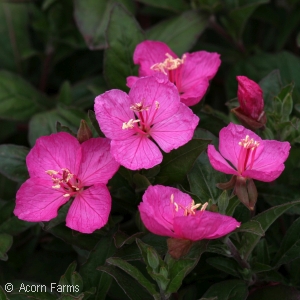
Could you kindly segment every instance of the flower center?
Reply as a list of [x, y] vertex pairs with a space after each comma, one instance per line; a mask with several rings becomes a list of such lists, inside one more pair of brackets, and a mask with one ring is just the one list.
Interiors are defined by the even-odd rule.
[[62, 168], [61, 171], [50, 170], [44, 171], [49, 175], [50, 175], [53, 182], [53, 184], [52, 188], [55, 189], [60, 190], [64, 193], [63, 197], [70, 197], [76, 195], [83, 187], [81, 186], [81, 182], [77, 177], [77, 176], [73, 174], [66, 168]]
[[195, 204], [194, 200], [193, 199], [189, 205], [185, 207], [180, 204], [177, 204], [174, 200], [174, 194], [171, 194], [170, 200], [171, 204], [172, 205], [176, 213], [180, 210], [182, 209], [183, 210], [183, 214], [184, 216], [195, 215], [196, 213], [197, 207], [198, 209], [201, 205], [202, 206], [200, 210], [200, 211], [204, 211], [208, 205], [207, 201], [206, 203], [202, 205], [201, 203]]
[[170, 81], [176, 85], [179, 91], [180, 91], [181, 81], [181, 77], [180, 66], [183, 65], [186, 57], [185, 53], [182, 57], [182, 59], [178, 58], [174, 58], [168, 53], [166, 53], [167, 58], [162, 62], [152, 65], [150, 69], [156, 71], [162, 72], [163, 74], [167, 75]]
[[151, 117], [149, 113], [149, 111], [150, 105], [146, 106], [142, 102], [136, 103], [130, 106], [130, 108], [134, 113], [136, 118], [135, 119], [131, 119], [127, 122], [122, 123], [122, 128], [123, 130], [128, 129], [133, 129], [135, 132], [144, 136], [145, 135], [149, 136], [149, 132], [154, 121], [155, 116], [160, 106], [158, 101], [155, 101], [155, 107], [154, 112]]
[[254, 162], [256, 150], [260, 143], [252, 138], [251, 140], [247, 134], [245, 138], [240, 140], [239, 145], [241, 146], [241, 150], [239, 155], [238, 164], [238, 171], [241, 175], [246, 169], [251, 170]]

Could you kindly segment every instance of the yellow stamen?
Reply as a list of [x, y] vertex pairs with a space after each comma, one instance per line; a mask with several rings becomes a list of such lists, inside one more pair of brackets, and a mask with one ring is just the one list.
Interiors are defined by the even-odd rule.
[[167, 70], [172, 70], [177, 69], [182, 63], [183, 65], [186, 56], [185, 55], [181, 58], [183, 59], [178, 58], [174, 58], [168, 53], [165, 54], [167, 57], [163, 62], [152, 65], [150, 69], [155, 71], [159, 71], [167, 75], [166, 69]]
[[253, 150], [259, 146], [260, 144], [259, 142], [254, 140], [253, 138], [251, 139], [250, 140], [249, 135], [246, 135], [245, 139], [241, 139], [241, 142], [240, 140], [239, 145], [247, 149], [249, 149]]
[[124, 122], [122, 126], [122, 129], [132, 129], [134, 127], [134, 123], [140, 122], [140, 121], [139, 119], [135, 120], [134, 119], [130, 119], [128, 122]]
[[140, 103], [136, 103], [130, 106], [130, 109], [137, 112], [145, 111], [149, 110], [149, 107], [151, 106], [143, 106], [143, 102], [138, 102]]

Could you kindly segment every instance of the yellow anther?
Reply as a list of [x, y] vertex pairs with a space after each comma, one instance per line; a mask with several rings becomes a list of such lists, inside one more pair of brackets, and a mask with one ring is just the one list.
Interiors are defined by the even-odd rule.
[[206, 203], [202, 205], [201, 210], [201, 211], [205, 211], [208, 205], [208, 202], [206, 202]]
[[253, 150], [259, 146], [260, 144], [259, 142], [254, 140], [253, 138], [251, 139], [250, 140], [249, 135], [246, 135], [245, 139], [241, 139], [241, 142], [240, 140], [239, 145], [247, 149], [249, 149]]
[[71, 195], [69, 194], [64, 194], [63, 197], [69, 197]]
[[170, 200], [173, 205], [174, 202], [174, 194], [171, 194]]
[[175, 202], [174, 201], [175, 210], [177, 213], [179, 208], [177, 203]]
[[128, 122], [124, 122], [122, 126], [122, 129], [132, 129], [134, 127], [134, 123], [140, 122], [140, 121], [139, 119], [135, 120], [134, 119], [130, 119]]
[[185, 58], [185, 54], [182, 59], [178, 58], [174, 58], [168, 53], [166, 53], [167, 58], [162, 62], [161, 63], [157, 63], [151, 66], [151, 70], [159, 71], [167, 75], [166, 69], [167, 70], [172, 70], [177, 69], [180, 65], [184, 63]]
[[58, 172], [53, 170], [49, 170], [45, 171], [47, 174], [51, 176], [54, 175], [58, 174]]
[[149, 110], [149, 107], [151, 106], [145, 106], [144, 107], [143, 102], [138, 102], [140, 103], [136, 103], [130, 106], [130, 109], [134, 111], [139, 112]]

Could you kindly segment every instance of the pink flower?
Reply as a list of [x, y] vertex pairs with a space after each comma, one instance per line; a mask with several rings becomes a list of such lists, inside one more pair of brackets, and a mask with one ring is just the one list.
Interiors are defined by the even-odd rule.
[[27, 165], [30, 177], [19, 189], [16, 196], [16, 205], [14, 213], [19, 219], [32, 222], [48, 221], [56, 217], [58, 213], [58, 208], [64, 204], [72, 197], [75, 197], [66, 217], [66, 226], [78, 231], [85, 233], [92, 233], [93, 231], [102, 227], [107, 223], [109, 214], [111, 209], [111, 197], [106, 185], [108, 181], [118, 169], [119, 165], [111, 156], [109, 152], [109, 140], [102, 138], [92, 138], [80, 144], [76, 138], [67, 133], [62, 132], [48, 136], [40, 137], [26, 158]]
[[255, 120], [259, 120], [262, 116], [260, 115], [263, 113], [264, 107], [263, 92], [259, 85], [245, 76], [237, 76], [238, 86], [238, 92], [237, 92], [239, 104], [242, 111], [246, 116], [250, 117]]
[[138, 207], [142, 221], [148, 230], [155, 234], [180, 239], [185, 239], [195, 241], [205, 239], [215, 239], [223, 236], [229, 233], [241, 225], [234, 218], [217, 213], [205, 211], [207, 204], [204, 204], [200, 210], [196, 209], [202, 205], [200, 204], [195, 204], [190, 196], [173, 187], [168, 187], [160, 185], [149, 186], [143, 196], [143, 200]]
[[[236, 125], [231, 123], [220, 131], [219, 146], [220, 153], [216, 151], [215, 147], [212, 145], [208, 145], [208, 155], [210, 162], [214, 169], [227, 174], [237, 175], [238, 177], [250, 178], [266, 182], [270, 182], [278, 178], [284, 169], [284, 161], [288, 158], [290, 146], [289, 142], [283, 142], [272, 140], [263, 140], [253, 132], [240, 125]], [[231, 164], [226, 161], [227, 159]]]
[[168, 81], [165, 76], [154, 76], [138, 79], [128, 94], [120, 90], [111, 90], [96, 97], [95, 102], [95, 110], [97, 119], [104, 134], [111, 139], [111, 153], [115, 160], [127, 168], [133, 170], [144, 168], [150, 168], [158, 164], [162, 161], [162, 155], [157, 145], [167, 153], [183, 145], [192, 139], [194, 131], [200, 119], [193, 114], [191, 110], [180, 102], [178, 93], [174, 85]]
[[[170, 81], [176, 85], [182, 102], [187, 105], [190, 106], [197, 104], [203, 97], [206, 92], [209, 85], [209, 82], [216, 74], [221, 62], [219, 57], [220, 55], [216, 53], [211, 53], [204, 51], [200, 51], [192, 53], [185, 53], [181, 59], [163, 42], [155, 41], [145, 41], [137, 45], [134, 54], [134, 63], [139, 65], [139, 77], [153, 75], [160, 73], [167, 75]], [[132, 76], [127, 78], [127, 84], [130, 88], [137, 78]]]

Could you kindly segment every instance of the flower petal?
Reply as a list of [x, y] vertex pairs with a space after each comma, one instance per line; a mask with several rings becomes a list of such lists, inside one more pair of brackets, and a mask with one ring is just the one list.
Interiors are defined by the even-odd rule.
[[122, 141], [112, 140], [111, 143], [111, 153], [117, 162], [129, 169], [134, 170], [142, 169], [143, 168], [148, 169], [162, 162], [162, 155], [158, 147], [146, 136], [134, 135]]
[[134, 76], [128, 76], [126, 79], [127, 83], [126, 81], [126, 85], [130, 88], [134, 85], [139, 78], [140, 77]]
[[284, 169], [283, 163], [287, 158], [289, 154], [290, 146], [289, 142], [283, 142], [272, 140], [263, 140], [264, 147], [263, 151], [257, 158], [254, 162], [251, 170], [247, 170], [243, 172], [243, 176], [255, 179], [266, 182], [270, 182], [278, 178]]
[[[166, 236], [174, 237], [173, 228], [173, 221], [174, 215], [183, 215], [184, 211], [182, 208], [190, 205], [192, 201], [191, 197], [187, 194], [186, 194], [175, 188], [159, 185], [149, 186], [145, 192], [143, 196], [143, 202], [140, 203], [139, 208], [141, 218], [144, 224], [148, 230], [155, 234]], [[176, 201], [178, 212], [175, 211], [176, 207], [174, 204]], [[172, 199], [173, 203], [171, 201], [171, 195]]]
[[101, 183], [106, 184], [112, 177], [119, 168], [119, 163], [117, 163], [110, 153], [110, 140], [103, 138], [93, 138], [88, 140], [81, 144], [82, 152], [82, 156], [80, 168], [78, 174], [78, 178], [80, 178], [84, 186], [89, 186], [95, 184]]
[[127, 122], [131, 119], [135, 119], [134, 114], [132, 110], [130, 110], [131, 102], [128, 95], [124, 91], [114, 89], [104, 93], [96, 97], [94, 106], [96, 117], [101, 129], [106, 136], [111, 139], [125, 139], [130, 136], [134, 134], [134, 132], [130, 130], [123, 130], [122, 126], [124, 122]]
[[70, 228], [78, 231], [84, 233], [91, 233], [97, 229], [99, 229], [107, 223], [110, 211], [111, 211], [111, 197], [109, 192], [107, 188], [104, 184], [97, 184], [79, 193], [75, 198], [68, 212], [66, 219], [66, 225]]
[[139, 76], [147, 76], [155, 74], [157, 71], [150, 70], [154, 64], [162, 62], [167, 58], [166, 53], [170, 54], [173, 58], [177, 58], [177, 56], [165, 43], [158, 41], [152, 41], [148, 40], [138, 44], [134, 52], [133, 59], [135, 64], [140, 65], [139, 72]]
[[250, 139], [254, 138], [253, 139], [261, 144], [257, 147], [255, 157], [259, 157], [263, 150], [264, 144], [261, 138], [250, 130], [247, 129], [240, 125], [235, 124], [231, 123], [226, 127], [221, 130], [219, 136], [219, 150], [222, 156], [226, 159], [231, 162], [236, 169], [238, 169], [238, 161], [241, 149], [239, 142], [243, 139], [248, 135]]
[[216, 74], [221, 63], [220, 56], [218, 53], [211, 53], [204, 51], [200, 51], [192, 53], [185, 53], [184, 63], [181, 70], [181, 83], [177, 86], [180, 93], [184, 93], [181, 96], [181, 101], [185, 104], [190, 106], [198, 103], [202, 98], [206, 92], [210, 81]]
[[231, 232], [240, 226], [240, 222], [235, 219], [231, 217], [207, 211], [197, 211], [196, 215], [192, 215], [179, 217], [174, 218], [174, 226], [175, 236], [178, 238], [188, 239], [194, 241], [205, 239], [215, 239], [223, 236]]
[[31, 178], [22, 184], [16, 195], [16, 206], [14, 210], [14, 213], [19, 219], [32, 222], [49, 221], [57, 216], [59, 207], [66, 203], [70, 197], [63, 197], [63, 193], [58, 190], [52, 189], [52, 181], [50, 178], [46, 180], [35, 177], [36, 178]]
[[[129, 93], [130, 99], [131, 97], [132, 104], [138, 103], [142, 101], [145, 106], [149, 106], [149, 110], [147, 112], [149, 116], [148, 119], [156, 123], [168, 118], [177, 112], [180, 103], [180, 99], [178, 91], [174, 85], [168, 80], [167, 76], [160, 74], [155, 75], [157, 76], [152, 76], [140, 78], [132, 87]], [[159, 103], [159, 107], [157, 109], [157, 102]]]
[[43, 136], [37, 139], [36, 143], [27, 156], [26, 161], [30, 177], [38, 177], [43, 178], [46, 180], [51, 177], [44, 171], [50, 170], [59, 171], [63, 168], [69, 169], [72, 174], [77, 174], [79, 168], [81, 157], [81, 150], [80, 145], [77, 139], [68, 133], [60, 132], [61, 133], [52, 134], [48, 136]]
[[227, 162], [220, 154], [215, 148], [213, 145], [208, 145], [208, 149], [207, 154], [208, 152], [208, 157], [213, 168], [218, 171], [222, 172], [226, 174], [238, 175], [238, 172], [231, 167]]
[[174, 149], [176, 149], [181, 146], [185, 144], [192, 139], [196, 126], [198, 125], [199, 119], [186, 105], [180, 103], [178, 111], [170, 117], [160, 122], [154, 124], [149, 133], [151, 136], [165, 152], [169, 152]]

